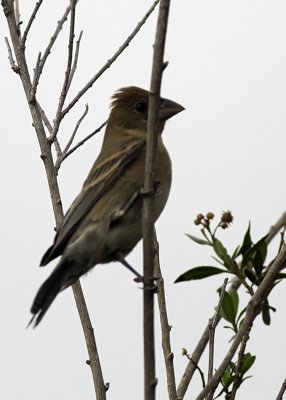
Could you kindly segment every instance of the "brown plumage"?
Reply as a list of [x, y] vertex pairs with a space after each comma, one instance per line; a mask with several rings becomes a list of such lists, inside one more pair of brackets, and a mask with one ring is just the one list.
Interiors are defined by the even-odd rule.
[[[56, 296], [60, 292], [98, 263], [107, 263], [113, 261], [120, 261], [125, 264], [125, 257], [134, 247], [142, 237], [142, 194], [144, 186], [145, 157], [147, 125], [149, 92], [136, 87], [122, 88], [114, 94], [107, 126], [101, 151], [88, 176], [79, 195], [74, 201], [67, 213], [51, 247], [47, 251], [42, 258], [41, 265], [45, 265], [58, 256], [62, 255], [61, 259], [50, 276], [40, 288], [34, 300], [31, 310], [33, 316], [32, 320], [36, 317], [35, 326], [39, 323]], [[161, 99], [159, 111], [158, 138], [158, 145], [154, 177], [156, 188], [152, 211], [155, 222], [161, 213], [165, 205], [169, 194], [171, 182], [171, 162], [167, 151], [162, 141], [161, 136], [166, 120], [183, 110], [183, 106], [166, 99]]]

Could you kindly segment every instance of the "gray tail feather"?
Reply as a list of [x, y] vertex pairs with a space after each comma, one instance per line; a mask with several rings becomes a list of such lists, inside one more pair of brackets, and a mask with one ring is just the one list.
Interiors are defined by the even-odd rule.
[[31, 312], [33, 316], [28, 324], [29, 327], [32, 323], [35, 328], [40, 322], [44, 316], [50, 306], [58, 294], [62, 289], [63, 285], [65, 285], [65, 281], [66, 267], [65, 263], [60, 262], [60, 263], [53, 272], [50, 276], [40, 287], [34, 300], [31, 308]]

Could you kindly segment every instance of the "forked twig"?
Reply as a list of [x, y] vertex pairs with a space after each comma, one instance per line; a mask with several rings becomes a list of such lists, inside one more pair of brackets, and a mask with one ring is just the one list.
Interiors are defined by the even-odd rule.
[[77, 132], [79, 128], [81, 123], [87, 114], [88, 112], [88, 105], [86, 105], [85, 108], [85, 110], [81, 117], [79, 119], [69, 140], [67, 144], [61, 154], [60, 157], [58, 157], [56, 162], [55, 165], [56, 170], [58, 171], [60, 167], [63, 160], [67, 158], [67, 154], [72, 144]]
[[101, 130], [107, 123], [107, 121], [105, 121], [96, 129], [79, 142], [72, 148], [66, 153], [62, 160], [62, 161], [65, 159], [81, 146], [85, 143]]
[[66, 21], [69, 14], [71, 10], [71, 6], [68, 6], [65, 11], [61, 19], [58, 21], [57, 26], [44, 52], [39, 64], [38, 73], [33, 86], [33, 90], [36, 94], [37, 87], [39, 83], [39, 80], [48, 57], [50, 55], [51, 51], [52, 48], [63, 26]]

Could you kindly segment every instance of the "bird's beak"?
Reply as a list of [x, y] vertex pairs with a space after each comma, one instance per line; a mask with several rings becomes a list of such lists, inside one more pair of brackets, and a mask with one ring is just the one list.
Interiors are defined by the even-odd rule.
[[175, 102], [168, 99], [162, 99], [162, 101], [159, 107], [159, 119], [162, 120], [166, 120], [170, 118], [184, 110], [185, 108], [179, 104]]

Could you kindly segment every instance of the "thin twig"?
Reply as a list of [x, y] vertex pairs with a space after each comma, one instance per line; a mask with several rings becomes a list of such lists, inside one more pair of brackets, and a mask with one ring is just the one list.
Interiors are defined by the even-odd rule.
[[164, 356], [166, 372], [168, 392], [169, 396], [169, 400], [177, 400], [176, 385], [175, 379], [174, 364], [174, 355], [171, 349], [171, 345], [170, 334], [171, 328], [168, 319], [165, 294], [164, 281], [161, 271], [160, 267], [159, 252], [159, 245], [156, 236], [156, 231], [154, 245], [155, 249], [154, 266], [154, 274], [156, 278], [157, 287], [158, 287], [157, 295], [161, 326], [162, 338], [162, 345]]
[[89, 356], [88, 365], [92, 366], [91, 367], [93, 377], [96, 396], [96, 400], [106, 400], [106, 386], [104, 382], [101, 366], [99, 361], [99, 357], [95, 340], [94, 332], [89, 315], [89, 314], [84, 311], [87, 307], [84, 298], [81, 286], [78, 280], [72, 285], [72, 287], [77, 307], [84, 333]]
[[212, 391], [216, 388], [227, 367], [232, 359], [245, 334], [248, 335], [254, 320], [259, 313], [259, 309], [261, 302], [268, 293], [269, 289], [273, 283], [282, 265], [284, 265], [286, 261], [286, 244], [284, 244], [280, 252], [268, 271], [268, 272], [258, 287], [247, 306], [245, 317], [226, 355], [221, 364], [216, 371], [212, 378], [207, 384], [205, 388], [201, 391], [196, 400], [202, 400]]
[[275, 224], [271, 227], [266, 239], [266, 243], [269, 244], [271, 241], [282, 228], [286, 226], [286, 212], [283, 213], [283, 214]]
[[[212, 379], [213, 373], [214, 358], [215, 330], [220, 318], [220, 313], [224, 296], [228, 279], [229, 278], [226, 278], [223, 283], [220, 294], [219, 301], [216, 311], [213, 318], [210, 320], [209, 327], [209, 355], [208, 376], [208, 382]], [[212, 400], [213, 394], [211, 391], [208, 397], [208, 400]]]
[[87, 114], [89, 109], [88, 104], [86, 104], [84, 113], [82, 115], [79, 119], [73, 132], [66, 146], [63, 151], [64, 156], [70, 148], [71, 144], [72, 144], [78, 129], [81, 123]]
[[75, 52], [74, 59], [70, 75], [69, 79], [68, 84], [67, 90], [69, 90], [70, 86], [74, 76], [77, 66], [78, 61], [79, 53], [80, 44], [83, 32], [84, 31], [81, 31], [78, 39], [76, 42], [76, 47]]
[[[192, 362], [189, 362], [183, 374], [177, 389], [178, 398], [181, 400], [183, 399], [185, 395], [194, 373], [196, 368], [195, 365], [198, 364], [201, 357], [204, 352], [209, 340], [209, 323], [204, 330], [192, 354]], [[266, 239], [268, 245], [271, 241], [280, 231], [286, 224], [286, 211], [279, 219], [270, 229], [268, 235]], [[237, 291], [239, 289], [241, 282], [235, 277], [232, 282], [230, 287], [229, 292]]]
[[119, 48], [116, 52], [104, 65], [87, 83], [78, 93], [74, 98], [62, 112], [62, 118], [64, 117], [86, 92], [86, 91], [90, 89], [96, 81], [116, 60], [127, 47], [134, 38], [160, 1], [161, 0], [155, 0], [153, 4], [135, 28], [124, 42]]
[[159, 10], [154, 48], [150, 89], [147, 128], [146, 152], [144, 182], [144, 191], [150, 195], [144, 197], [143, 202], [143, 240], [144, 282], [143, 300], [144, 306], [144, 376], [145, 380], [144, 385], [145, 400], [154, 400], [155, 396], [156, 382], [155, 359], [154, 320], [154, 236], [153, 232], [154, 228], [152, 210], [152, 204], [154, 197], [154, 182], [153, 177], [157, 146], [157, 133], [156, 129], [158, 125], [160, 92], [163, 69], [163, 62], [169, 12], [170, 0], [161, 0]]
[[47, 47], [43, 54], [43, 56], [39, 64], [38, 74], [34, 84], [35, 88], [33, 88], [36, 94], [37, 87], [39, 83], [39, 80], [48, 57], [50, 55], [51, 51], [52, 48], [63, 26], [66, 21], [72, 7], [68, 6], [65, 11], [61, 19], [58, 21], [57, 26], [51, 38]]
[[53, 132], [48, 139], [51, 144], [54, 140], [58, 132], [59, 127], [62, 120], [62, 116], [61, 115], [63, 107], [68, 91], [70, 78], [71, 70], [73, 55], [74, 33], [75, 25], [75, 12], [76, 2], [75, 0], [71, 0], [71, 5], [70, 28], [69, 35], [68, 52], [67, 65], [65, 73], [65, 76], [60, 96], [56, 114], [53, 127]]
[[85, 143], [100, 131], [107, 123], [107, 121], [105, 121], [96, 129], [91, 133], [84, 138], [84, 139], [77, 143], [74, 147], [69, 150], [63, 158], [62, 161], [72, 154], [72, 153]]
[[13, 55], [13, 54], [9, 41], [7, 37], [4, 37], [8, 52], [8, 57], [10, 64], [11, 68], [15, 73], [19, 74], [20, 70], [16, 63], [15, 62]]
[[197, 369], [200, 375], [202, 383], [202, 387], [204, 388], [205, 386], [206, 385], [203, 371], [201, 369], [198, 364], [195, 363], [191, 356], [190, 356], [185, 348], [183, 348], [182, 351], [182, 355], [187, 357], [189, 361], [193, 363], [195, 365], [195, 369]]
[[34, 70], [34, 74], [32, 88], [31, 92], [30, 99], [29, 101], [31, 102], [35, 101], [35, 99], [37, 88], [37, 83], [39, 79], [40, 73], [40, 68], [41, 56], [41, 52], [39, 52]]
[[286, 378], [285, 378], [280, 389], [278, 394], [275, 400], [283, 400], [283, 396], [285, 392], [286, 388]]
[[38, 101], [37, 104], [37, 106], [40, 112], [41, 116], [42, 119], [50, 134], [51, 134], [52, 130], [52, 126], [46, 115], [44, 111], [40, 105]]
[[58, 171], [63, 161], [67, 156], [68, 151], [70, 148], [72, 144], [77, 132], [79, 128], [81, 123], [87, 114], [88, 112], [88, 105], [86, 105], [85, 108], [85, 110], [81, 117], [79, 119], [69, 140], [67, 144], [61, 154], [59, 158], [57, 158], [55, 165], [56, 170]]
[[235, 397], [238, 389], [242, 382], [241, 374], [241, 370], [243, 366], [243, 361], [246, 347], [249, 336], [247, 333], [246, 335], [244, 335], [242, 340], [241, 342], [240, 349], [238, 355], [238, 360], [236, 365], [235, 374], [235, 378], [233, 384], [232, 390], [230, 396], [228, 400], [235, 400]]
[[32, 13], [25, 29], [22, 37], [21, 44], [21, 48], [24, 49], [25, 47], [26, 42], [28, 34], [31, 28], [33, 22], [41, 5], [43, 1], [44, 0], [39, 0], [35, 5], [34, 9]]

